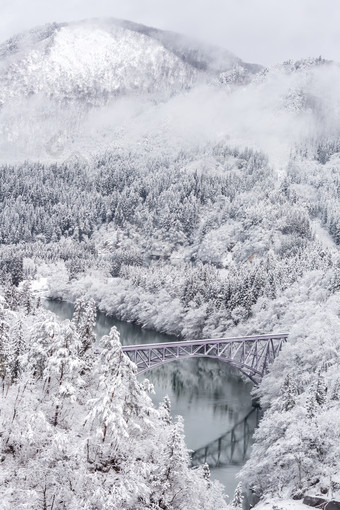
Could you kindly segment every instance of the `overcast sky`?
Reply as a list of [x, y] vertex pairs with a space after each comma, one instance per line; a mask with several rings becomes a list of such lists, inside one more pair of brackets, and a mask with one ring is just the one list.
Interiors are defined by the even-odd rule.
[[15, 33], [47, 22], [77, 20], [92, 17], [105, 17], [110, 16], [127, 19], [160, 28], [181, 32], [199, 39], [223, 46], [246, 61], [261, 63], [267, 65], [291, 58], [295, 59], [308, 56], [319, 56], [340, 61], [340, 0], [52, 0], [0, 0], [0, 40], [3, 41]]

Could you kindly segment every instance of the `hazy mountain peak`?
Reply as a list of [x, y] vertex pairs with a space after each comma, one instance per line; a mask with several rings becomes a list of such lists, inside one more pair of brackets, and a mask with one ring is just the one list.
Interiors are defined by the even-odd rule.
[[82, 22], [63, 25], [50, 25], [40, 30], [16, 37], [3, 45], [0, 51], [2, 55], [2, 70], [0, 78], [0, 101], [2, 105], [11, 98], [41, 94], [60, 100], [81, 100], [88, 104], [102, 104], [109, 96], [135, 91], [139, 92], [174, 91], [189, 87], [197, 77], [197, 70], [186, 64], [156, 41], [140, 33], [132, 32], [117, 25], [112, 25], [109, 30], [103, 24], [96, 22]]
[[16, 36], [0, 46], [0, 153], [7, 158], [66, 158], [74, 152], [88, 154], [116, 146], [144, 144], [145, 136], [155, 144], [177, 147], [178, 143], [198, 144], [210, 140], [227, 139], [233, 143], [263, 148], [277, 162], [289, 156], [291, 146], [324, 130], [337, 132], [339, 104], [339, 67], [319, 58], [285, 62], [253, 74], [258, 68], [250, 66], [225, 50], [194, 41], [184, 36], [116, 19], [96, 19], [64, 24], [50, 24]]
[[11, 98], [25, 97], [40, 94], [62, 101], [77, 100], [93, 105], [104, 104], [109, 97], [129, 93], [163, 93], [172, 94], [191, 87], [197, 81], [237, 66], [252, 71], [253, 69], [236, 57], [225, 50], [197, 42], [175, 33], [163, 31], [126, 21], [113, 19], [95, 19], [66, 24], [51, 24], [14, 36], [0, 46], [0, 104], [4, 104]]

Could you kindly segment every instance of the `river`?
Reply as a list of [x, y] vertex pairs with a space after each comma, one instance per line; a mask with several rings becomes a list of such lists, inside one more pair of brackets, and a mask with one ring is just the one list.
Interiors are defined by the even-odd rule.
[[[237, 482], [235, 476], [244, 462], [242, 456], [238, 459], [237, 450], [243, 451], [246, 446], [248, 456], [252, 437], [243, 437], [243, 430], [247, 429], [242, 420], [252, 410], [251, 385], [243, 382], [229, 365], [210, 359], [193, 359], [174, 362], [150, 371], [140, 377], [147, 377], [154, 384], [155, 392], [152, 398], [156, 406], [167, 394], [171, 401], [171, 410], [173, 418], [180, 414], [184, 419], [184, 428], [187, 446], [192, 450], [196, 450], [212, 442], [209, 451], [215, 451], [215, 445], [219, 444], [228, 449], [228, 434], [224, 436], [228, 431], [234, 429], [239, 438], [239, 442], [236, 446], [232, 465], [215, 467], [211, 467], [211, 477], [220, 480], [226, 488], [226, 493], [232, 498]], [[146, 343], [175, 341], [179, 338], [144, 329], [136, 325], [120, 321], [98, 311], [96, 329], [96, 334], [100, 337], [109, 332], [112, 326], [116, 326], [120, 334], [122, 345], [128, 345]], [[73, 305], [67, 302], [44, 300], [44, 306], [63, 319], [71, 319], [73, 312]], [[255, 413], [250, 422], [252, 429], [255, 423]]]

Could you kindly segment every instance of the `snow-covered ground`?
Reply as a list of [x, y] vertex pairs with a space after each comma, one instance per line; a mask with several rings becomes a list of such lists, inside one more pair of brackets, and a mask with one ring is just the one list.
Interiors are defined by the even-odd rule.
[[335, 247], [334, 239], [332, 238], [325, 228], [321, 223], [319, 219], [314, 219], [312, 223], [316, 239], [326, 248], [334, 249]]
[[272, 499], [267, 499], [258, 503], [255, 508], [258, 510], [308, 510], [309, 507], [303, 504], [301, 500], [283, 499], [278, 499], [274, 498]]

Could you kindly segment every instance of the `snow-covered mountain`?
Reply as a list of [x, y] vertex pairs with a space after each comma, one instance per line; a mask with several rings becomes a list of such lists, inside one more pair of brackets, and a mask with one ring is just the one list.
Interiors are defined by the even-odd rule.
[[295, 62], [291, 61], [266, 69], [254, 64], [247, 64], [226, 50], [195, 41], [184, 36], [121, 20], [107, 19], [48, 25], [17, 35], [0, 46], [0, 152], [2, 160], [51, 159], [63, 160], [77, 153], [87, 157], [114, 147], [147, 145], [149, 149], [162, 147], [177, 146], [179, 142], [191, 146], [212, 141], [227, 140], [235, 145], [245, 145], [265, 150], [276, 163], [289, 155], [291, 148], [305, 139], [322, 135], [324, 130], [337, 134], [337, 120], [340, 109], [340, 74], [338, 65], [318, 58]]
[[33, 45], [23, 48], [19, 45], [17, 51], [4, 58], [1, 80], [1, 103], [5, 104], [11, 98], [41, 94], [63, 101], [79, 99], [90, 104], [103, 104], [108, 97], [133, 91], [144, 92], [157, 89], [182, 89], [192, 85], [197, 76], [196, 70], [182, 62], [178, 57], [172, 54], [159, 44], [143, 35], [115, 26], [108, 30], [96, 25], [86, 24], [53, 27], [48, 36], [36, 41]]
[[247, 73], [258, 70], [258, 66], [243, 64], [241, 60], [224, 50], [196, 43], [182, 36], [119, 20], [94, 20], [65, 24], [52, 24], [14, 37], [0, 46], [0, 105], [4, 105], [13, 98], [33, 96], [39, 94], [62, 101], [79, 100], [91, 105], [102, 105], [111, 97], [132, 92], [166, 92], [171, 94], [189, 88], [204, 77], [227, 71], [236, 66], [241, 66]]

